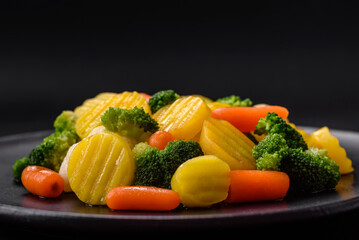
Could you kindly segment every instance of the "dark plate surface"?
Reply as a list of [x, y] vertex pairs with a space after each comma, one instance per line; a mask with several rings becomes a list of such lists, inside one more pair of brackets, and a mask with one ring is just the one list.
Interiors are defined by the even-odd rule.
[[[112, 211], [105, 207], [95, 207], [87, 206], [78, 200], [73, 193], [65, 193], [56, 199], [44, 199], [30, 194], [19, 184], [13, 181], [11, 167], [16, 159], [27, 156], [33, 147], [40, 143], [43, 138], [51, 133], [51, 131], [41, 131], [2, 137], [0, 139], [0, 187], [3, 193], [0, 197], [0, 220], [9, 224], [21, 224], [28, 226], [56, 227], [60, 225], [73, 230], [88, 229], [115, 230], [113, 229], [131, 230], [140, 225], [142, 229], [167, 228], [165, 229], [238, 226], [272, 223], [326, 216], [348, 211], [359, 208], [359, 181], [357, 176], [359, 157], [359, 133], [347, 131], [331, 130], [332, 134], [338, 137], [342, 146], [346, 148], [348, 156], [352, 159], [355, 170], [354, 173], [343, 176], [335, 191], [331, 191], [302, 196], [289, 195], [284, 200], [268, 202], [229, 205], [219, 204], [211, 208], [199, 209], [189, 209], [179, 208], [170, 212], [117, 211]], [[305, 127], [310, 132], [313, 128]]]

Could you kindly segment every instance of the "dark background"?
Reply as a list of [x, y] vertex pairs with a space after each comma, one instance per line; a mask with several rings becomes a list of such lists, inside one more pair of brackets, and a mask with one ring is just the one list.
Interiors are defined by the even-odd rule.
[[63, 109], [72, 109], [84, 101], [102, 91], [116, 92], [137, 90], [151, 94], [164, 89], [173, 89], [181, 94], [202, 94], [214, 99], [232, 94], [251, 98], [254, 103], [266, 103], [286, 106], [290, 111], [290, 119], [297, 124], [320, 127], [326, 125], [332, 128], [358, 131], [359, 114], [357, 110], [358, 101], [356, 83], [359, 78], [359, 57], [358, 4], [348, 3], [344, 1], [310, 1], [306, 2], [258, 1], [233, 4], [223, 1], [202, 3], [187, 1], [113, 3], [109, 1], [100, 1], [95, 4], [78, 1], [7, 1], [0, 6], [0, 107], [1, 111], [0, 134], [4, 135], [51, 128], [54, 119]]
[[[95, 4], [84, 1], [14, 1], [0, 2], [0, 135], [6, 135], [46, 129], [50, 129], [55, 118], [62, 110], [74, 108], [86, 99], [104, 91], [118, 92], [134, 90], [151, 94], [164, 89], [173, 89], [181, 94], [202, 94], [214, 99], [232, 94], [252, 99], [254, 103], [266, 103], [286, 106], [290, 111], [290, 118], [295, 124], [320, 127], [325, 125], [337, 129], [359, 131], [358, 92], [359, 68], [359, 6], [348, 1], [238, 1], [236, 5], [225, 1], [209, 2], [180, 1], [146, 2], [134, 1], [114, 4], [109, 1], [100, 1]], [[353, 239], [357, 236], [355, 221], [359, 213], [355, 211], [322, 219], [303, 222], [247, 229], [247, 233], [275, 234], [283, 231], [282, 227], [307, 238], [314, 233], [319, 236]], [[30, 232], [13, 227], [0, 229], [9, 239], [21, 236], [29, 236]]]

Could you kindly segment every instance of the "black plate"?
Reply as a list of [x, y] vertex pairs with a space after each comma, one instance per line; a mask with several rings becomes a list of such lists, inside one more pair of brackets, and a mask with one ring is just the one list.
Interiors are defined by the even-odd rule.
[[[209, 227], [242, 226], [306, 219], [323, 216], [327, 216], [359, 208], [359, 181], [357, 177], [359, 154], [359, 133], [339, 130], [331, 130], [332, 134], [338, 137], [342, 146], [346, 148], [349, 157], [353, 160], [353, 164], [356, 169], [354, 173], [343, 176], [335, 191], [331, 191], [302, 196], [287, 196], [284, 200], [267, 202], [240, 204], [219, 204], [211, 208], [197, 209], [189, 209], [179, 208], [170, 212], [119, 211], [112, 211], [105, 207], [95, 207], [87, 206], [77, 199], [73, 193], [65, 193], [56, 199], [44, 199], [30, 194], [19, 184], [13, 181], [11, 167], [16, 159], [27, 156], [30, 150], [46, 136], [52, 131], [43, 131], [0, 137], [0, 144], [1, 163], [0, 172], [0, 183], [1, 189], [4, 194], [0, 194], [0, 221], [27, 226], [55, 227], [61, 226], [67, 229], [78, 230], [82, 229], [88, 231], [97, 229], [106, 230], [134, 230], [140, 225], [142, 229], [149, 229], [164, 228], [168, 229]], [[305, 128], [310, 132], [313, 128]]]

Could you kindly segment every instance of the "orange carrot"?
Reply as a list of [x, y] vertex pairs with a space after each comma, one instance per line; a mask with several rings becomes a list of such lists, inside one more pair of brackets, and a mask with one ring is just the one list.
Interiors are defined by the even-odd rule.
[[152, 96], [146, 93], [140, 92], [142, 93], [138, 93], [141, 95], [145, 98], [148, 103], [149, 101], [149, 100]]
[[289, 178], [287, 174], [283, 172], [275, 171], [246, 170], [245, 170], [232, 170], [230, 173], [230, 185], [227, 200], [226, 198], [225, 202], [230, 203], [242, 202], [263, 201], [267, 201], [272, 200], [281, 199], [285, 197], [289, 188]]
[[151, 146], [156, 147], [160, 150], [162, 150], [167, 146], [168, 142], [172, 141], [176, 140], [175, 139], [172, 134], [166, 131], [165, 131], [159, 130], [161, 131], [156, 131], [156, 132], [152, 134], [148, 141], [148, 144]]
[[54, 198], [59, 196], [63, 192], [64, 186], [64, 179], [56, 172], [47, 168], [39, 166], [27, 166], [23, 171], [21, 176], [21, 180], [25, 188], [30, 192], [36, 195], [49, 198]]
[[274, 112], [284, 119], [288, 118], [289, 112], [285, 107], [270, 105], [269, 106], [257, 107], [225, 107], [216, 109], [212, 111], [212, 116], [213, 118], [225, 120], [229, 122], [234, 126], [240, 130], [240, 131], [245, 133], [250, 132], [255, 130], [255, 127], [260, 119], [266, 117], [268, 112]]
[[177, 207], [180, 203], [180, 198], [178, 194], [172, 190], [154, 187], [142, 186], [119, 186], [121, 187], [116, 187], [110, 190], [107, 195], [106, 202], [108, 207], [115, 210], [135, 210], [158, 211], [169, 211]]

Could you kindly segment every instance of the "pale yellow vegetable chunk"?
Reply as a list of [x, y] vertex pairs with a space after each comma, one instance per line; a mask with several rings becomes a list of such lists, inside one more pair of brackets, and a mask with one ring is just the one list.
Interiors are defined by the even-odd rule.
[[79, 117], [80, 117], [95, 106], [101, 104], [108, 99], [116, 95], [116, 93], [108, 92], [102, 92], [104, 93], [100, 93], [93, 98], [87, 99], [79, 106], [74, 109], [75, 114]]
[[177, 139], [182, 139], [187, 140], [191, 139], [197, 135], [201, 131], [204, 120], [211, 116], [211, 111], [206, 104], [201, 98], [192, 96], [187, 96], [185, 97], [181, 97], [171, 104], [164, 107], [160, 109], [153, 115], [154, 119], [158, 122], [160, 126], [160, 130], [168, 131]]
[[212, 155], [203, 155], [205, 156], [196, 157], [189, 160], [180, 165], [174, 174], [171, 180], [171, 188], [179, 194], [182, 204], [188, 207], [207, 207], [220, 202], [227, 198], [230, 181], [229, 173], [230, 171], [229, 165], [217, 157]]
[[338, 138], [331, 134], [329, 128], [325, 126], [311, 133], [307, 141], [308, 147], [315, 147], [321, 149], [325, 149], [328, 151], [327, 156], [329, 157], [339, 165], [339, 172], [342, 174], [347, 174], [353, 172], [354, 170], [351, 159], [347, 158], [346, 150], [342, 147], [340, 145]]
[[101, 115], [110, 107], [117, 107], [126, 109], [130, 109], [136, 106], [139, 107], [143, 107], [144, 111], [148, 113], [152, 113], [146, 99], [137, 92], [124, 92], [122, 93], [113, 95], [101, 103], [95, 105], [84, 113], [81, 117], [79, 117], [76, 123], [75, 127], [76, 131], [80, 138], [84, 138], [88, 136], [93, 129], [101, 125]]
[[134, 177], [135, 165], [130, 147], [122, 137], [114, 133], [103, 132], [84, 139], [74, 148], [69, 159], [67, 171], [68, 176], [71, 189], [83, 203], [94, 205], [102, 205], [106, 204], [106, 196], [109, 190], [117, 186], [130, 185]]
[[252, 148], [254, 147], [254, 143], [251, 140], [235, 127], [228, 122], [224, 120], [219, 120], [212, 118], [210, 118], [204, 121], [199, 142], [201, 146], [204, 153], [210, 155], [214, 155], [218, 157], [229, 164], [231, 170], [242, 169], [256, 169], [256, 161], [252, 155]]

